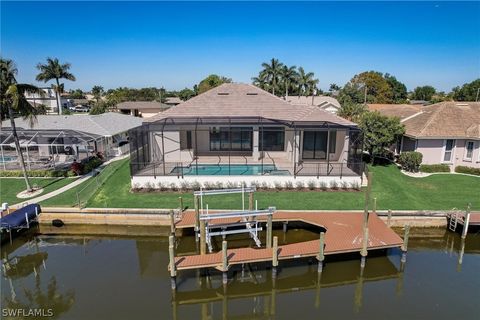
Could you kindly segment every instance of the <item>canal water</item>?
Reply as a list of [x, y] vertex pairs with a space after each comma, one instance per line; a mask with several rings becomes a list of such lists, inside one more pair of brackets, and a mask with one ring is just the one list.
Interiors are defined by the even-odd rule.
[[[44, 310], [53, 314], [54, 319], [302, 319], [478, 319], [478, 305], [480, 301], [480, 233], [470, 233], [463, 244], [458, 234], [441, 229], [412, 229], [407, 260], [402, 272], [399, 250], [388, 250], [385, 255], [369, 256], [362, 275], [358, 255], [327, 260], [323, 273], [319, 277], [315, 261], [306, 260], [294, 263], [281, 262], [277, 279], [273, 281], [266, 264], [238, 266], [229, 271], [229, 284], [223, 287], [220, 273], [212, 271], [207, 273], [196, 270], [179, 272], [177, 292], [171, 292], [168, 270], [168, 230], [161, 228], [86, 226], [55, 228], [42, 226], [1, 247], [2, 264], [1, 297], [2, 319], [8, 319], [7, 310]], [[285, 235], [281, 230], [275, 231], [280, 243], [289, 243], [318, 238], [317, 232], [291, 228]], [[179, 253], [193, 253], [196, 249], [193, 237], [179, 238], [177, 249]], [[241, 236], [229, 238], [229, 247], [246, 245]]]

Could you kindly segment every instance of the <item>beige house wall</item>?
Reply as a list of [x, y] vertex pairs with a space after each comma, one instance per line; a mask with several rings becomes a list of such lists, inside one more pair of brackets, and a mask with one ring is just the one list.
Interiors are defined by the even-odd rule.
[[[480, 168], [480, 141], [461, 139], [455, 139], [452, 161], [448, 162], [443, 162], [446, 139], [418, 139], [417, 144], [416, 151], [422, 153], [423, 157], [422, 164], [438, 164], [442, 163], [450, 165], [452, 170], [453, 171], [456, 166], [465, 166], [477, 168]], [[466, 159], [466, 141], [474, 141], [474, 146], [472, 159]]]

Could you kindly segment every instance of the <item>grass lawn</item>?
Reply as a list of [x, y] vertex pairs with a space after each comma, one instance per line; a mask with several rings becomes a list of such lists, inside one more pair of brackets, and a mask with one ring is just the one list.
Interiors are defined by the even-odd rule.
[[[449, 174], [443, 175], [434, 175], [423, 178], [414, 178], [403, 175], [395, 166], [370, 166], [373, 176], [372, 195], [377, 198], [378, 209], [394, 209], [415, 210], [464, 208], [468, 202], [472, 202], [472, 209], [480, 211], [480, 178], [467, 176]], [[182, 195], [185, 206], [193, 208], [193, 197], [191, 193], [175, 193], [171, 192], [155, 193], [131, 193], [128, 160], [121, 161], [119, 170], [110, 177], [88, 202], [88, 207], [139, 208], [176, 208], [178, 204], [178, 197]], [[332, 210], [339, 209], [363, 209], [364, 197], [364, 192], [347, 192], [343, 191], [331, 192], [309, 191], [262, 191], [255, 194], [259, 207], [263, 208], [272, 205], [280, 209]], [[225, 196], [211, 196], [205, 199], [210, 208], [233, 209], [241, 208], [241, 195], [227, 195]], [[72, 205], [73, 194], [67, 194], [45, 201], [42, 205]]]
[[[0, 178], [0, 193], [1, 203], [6, 202], [12, 205], [21, 202], [27, 199], [21, 199], [16, 197], [17, 194], [26, 189], [25, 182], [23, 178]], [[43, 195], [50, 192], [60, 188], [76, 180], [70, 178], [29, 178], [32, 186], [36, 185], [36, 186], [44, 188], [44, 191], [38, 196]]]

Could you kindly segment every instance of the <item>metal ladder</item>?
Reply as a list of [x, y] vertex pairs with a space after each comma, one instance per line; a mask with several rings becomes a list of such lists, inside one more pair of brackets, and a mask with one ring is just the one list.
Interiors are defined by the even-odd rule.
[[455, 232], [456, 228], [457, 228], [458, 220], [458, 214], [457, 212], [453, 212], [450, 214], [449, 229], [454, 232]]

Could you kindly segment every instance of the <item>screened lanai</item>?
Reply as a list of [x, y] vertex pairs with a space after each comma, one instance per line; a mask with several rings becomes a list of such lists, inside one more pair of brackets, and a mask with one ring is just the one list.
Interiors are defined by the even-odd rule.
[[361, 176], [364, 168], [362, 161], [363, 136], [360, 129], [352, 122], [312, 121], [292, 121], [253, 116], [204, 116], [200, 117], [182, 116], [170, 116], [154, 121], [146, 122], [140, 127], [130, 130], [131, 176], [175, 176], [179, 178], [194, 176], [308, 176], [316, 177], [325, 176], [341, 177], [346, 176]]
[[[17, 133], [19, 140], [21, 150], [28, 170], [39, 169], [61, 168], [69, 166], [74, 160], [79, 161], [94, 154], [103, 150], [104, 144], [104, 137], [73, 130], [29, 130], [17, 129]], [[0, 169], [7, 170], [21, 169], [20, 161], [16, 148], [12, 131], [7, 129], [2, 129], [0, 136]]]

